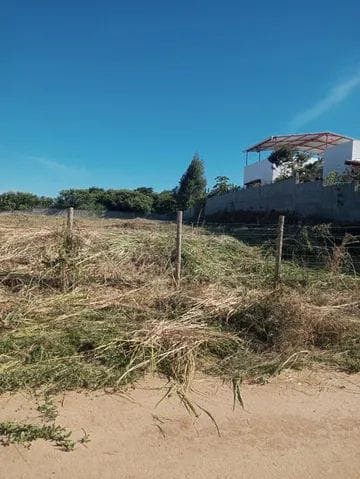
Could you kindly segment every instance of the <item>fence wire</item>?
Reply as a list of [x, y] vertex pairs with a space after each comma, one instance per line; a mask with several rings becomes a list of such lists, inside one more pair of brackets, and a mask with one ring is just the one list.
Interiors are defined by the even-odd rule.
[[[360, 277], [360, 225], [333, 225], [329, 224], [301, 225], [285, 224], [282, 257], [283, 262], [291, 262], [305, 269], [323, 269], [334, 273], [355, 275]], [[231, 235], [246, 244], [260, 248], [265, 257], [275, 256], [278, 234], [278, 224], [268, 224], [264, 225], [244, 223], [218, 223], [206, 222], [203, 226], [208, 230], [214, 233]]]
[[[287, 274], [300, 277], [308, 272], [319, 270], [340, 275], [350, 275], [360, 279], [360, 225], [343, 225], [321, 224], [310, 225], [294, 224], [287, 224], [285, 219], [283, 242], [282, 260], [284, 267], [282, 273], [283, 278]], [[277, 247], [278, 231], [278, 224], [236, 223], [204, 222], [201, 226], [211, 233], [229, 235], [250, 246], [258, 248], [263, 257], [275, 265], [275, 259]], [[54, 229], [55, 225], [60, 226], [64, 224], [64, 218], [53, 218], [49, 223], [49, 217], [43, 216], [37, 217], [15, 217], [8, 221], [3, 221], [0, 228], [4, 231], [11, 229], [16, 235], [16, 230], [25, 228], [29, 231], [36, 231], [40, 228]], [[96, 222], [107, 228], [115, 227], [115, 220], [103, 219]], [[81, 224], [84, 229], [93, 224], [93, 219], [82, 219]], [[158, 222], [156, 228], [164, 227], [167, 231], [169, 222]], [[169, 235], [176, 234], [169, 229]], [[297, 266], [291, 270], [291, 265]], [[132, 222], [133, 219], [125, 221]]]

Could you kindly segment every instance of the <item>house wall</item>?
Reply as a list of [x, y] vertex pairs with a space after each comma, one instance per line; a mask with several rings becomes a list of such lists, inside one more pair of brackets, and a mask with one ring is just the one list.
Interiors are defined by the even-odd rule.
[[356, 183], [331, 186], [323, 186], [321, 181], [295, 184], [294, 178], [261, 187], [231, 192], [221, 196], [212, 197], [207, 200], [205, 210], [205, 217], [221, 213], [232, 213], [238, 211], [265, 213], [274, 212], [289, 212], [305, 218], [310, 217], [325, 220], [341, 222], [360, 222], [360, 191], [357, 191]]
[[353, 143], [352, 160], [360, 162], [360, 140], [354, 140]]
[[261, 180], [262, 184], [268, 184], [273, 182], [275, 178], [279, 175], [278, 169], [271, 164], [267, 159], [245, 166], [244, 171], [244, 184], [246, 184], [257, 180]]
[[[344, 161], [353, 159], [353, 149], [358, 150], [360, 141], [349, 141], [329, 148], [325, 151], [324, 156], [323, 178], [326, 178], [330, 172], [334, 171], [340, 174], [344, 174], [348, 168], [347, 167]], [[360, 155], [360, 148], [359, 153]]]

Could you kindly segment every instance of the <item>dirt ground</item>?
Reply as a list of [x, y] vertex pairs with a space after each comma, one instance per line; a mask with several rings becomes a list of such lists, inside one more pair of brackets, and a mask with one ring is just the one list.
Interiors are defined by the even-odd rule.
[[[336, 373], [303, 371], [299, 373], [287, 372], [265, 385], [244, 385], [242, 389], [245, 408], [232, 409], [232, 392], [229, 387], [209, 378], [199, 380], [195, 383], [193, 399], [212, 413], [221, 431], [221, 438], [217, 434], [214, 425], [206, 414], [202, 413], [199, 419], [194, 420], [179, 403], [176, 395], [154, 407], [164, 393], [164, 382], [151, 377], [123, 395], [100, 393], [67, 393], [57, 399], [59, 408], [58, 423], [71, 429], [75, 439], [83, 436], [83, 430], [90, 435], [91, 443], [77, 445], [73, 452], [63, 452], [43, 441], [36, 441], [29, 450], [19, 445], [0, 448], [0, 478], [12, 479], [31, 478], [45, 479], [52, 478], [100, 479], [115, 478], [200, 478], [244, 478], [358, 479], [360, 475], [360, 375], [348, 375]], [[0, 419], [38, 421], [38, 413], [34, 399], [22, 394], [0, 397]]]

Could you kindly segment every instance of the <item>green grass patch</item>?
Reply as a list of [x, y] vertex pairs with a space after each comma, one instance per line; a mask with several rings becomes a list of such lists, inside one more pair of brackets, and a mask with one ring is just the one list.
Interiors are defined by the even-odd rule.
[[58, 425], [41, 425], [20, 423], [9, 421], [0, 422], [0, 443], [4, 446], [12, 444], [21, 444], [28, 447], [34, 441], [40, 439], [54, 443], [56, 447], [57, 447], [64, 451], [71, 451], [75, 448], [75, 443], [71, 438], [71, 431], [68, 431], [64, 428]]

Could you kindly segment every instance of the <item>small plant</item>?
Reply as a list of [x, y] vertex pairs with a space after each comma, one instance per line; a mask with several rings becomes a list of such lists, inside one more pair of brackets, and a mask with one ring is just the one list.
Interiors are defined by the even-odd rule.
[[7, 446], [14, 443], [17, 444], [22, 444], [29, 447], [34, 440], [41, 439], [52, 442], [63, 451], [70, 451], [74, 449], [75, 443], [70, 438], [72, 433], [59, 425], [39, 425], [13, 422], [11, 421], [0, 422], [0, 444]]
[[82, 429], [83, 433], [83, 435], [78, 442], [81, 444], [85, 445], [86, 444], [90, 442], [91, 441], [90, 436], [84, 429]]
[[50, 398], [46, 397], [45, 402], [37, 407], [37, 409], [40, 413], [42, 418], [47, 422], [51, 422], [55, 420], [58, 415], [58, 413], [57, 409], [55, 405]]
[[356, 181], [359, 181], [360, 174], [359, 171], [354, 170], [356, 171], [350, 170], [346, 171], [342, 174], [338, 173], [337, 171], [333, 170], [324, 178], [323, 182], [324, 186], [331, 186], [344, 184], [349, 183]]
[[360, 243], [360, 238], [353, 236], [349, 234], [345, 234], [340, 244], [333, 244], [331, 255], [329, 256], [328, 265], [329, 270], [333, 273], [340, 274], [343, 269], [347, 269], [354, 270], [354, 267], [351, 256], [348, 250], [348, 246]]
[[323, 183], [324, 186], [331, 186], [335, 185], [339, 183], [339, 176], [337, 172], [336, 171], [332, 171], [324, 178]]

